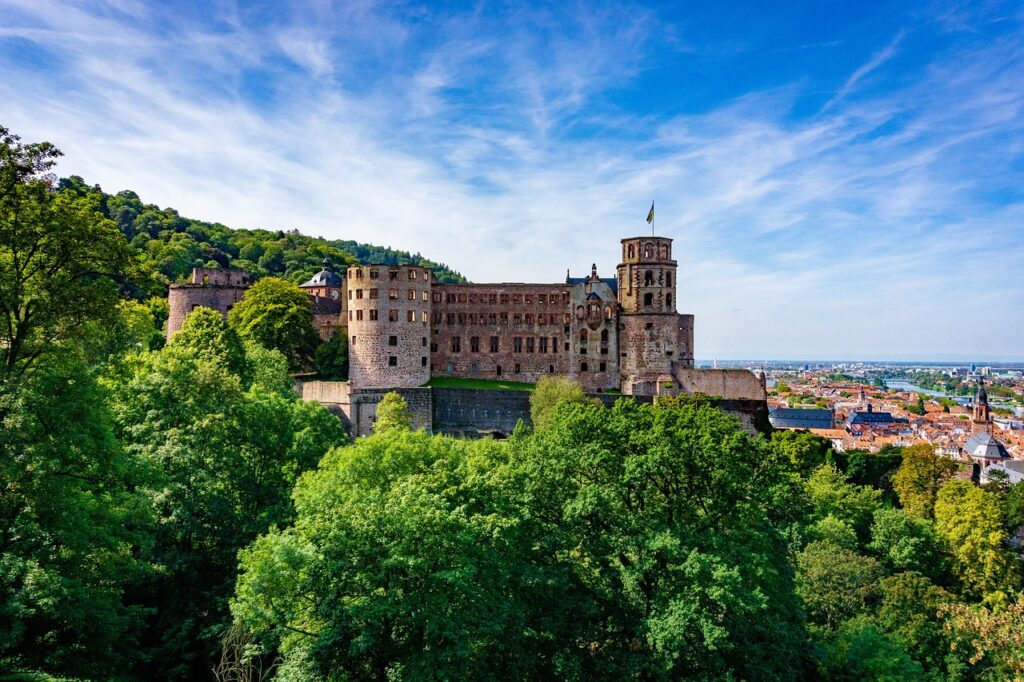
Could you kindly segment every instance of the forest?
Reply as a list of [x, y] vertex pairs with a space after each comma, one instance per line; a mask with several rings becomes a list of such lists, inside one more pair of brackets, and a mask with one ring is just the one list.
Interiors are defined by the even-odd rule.
[[[292, 391], [292, 373], [309, 360], [308, 339], [278, 333], [267, 309], [305, 319], [309, 303], [295, 286], [326, 256], [340, 263], [367, 257], [354, 246], [283, 233], [236, 230], [194, 221], [52, 174], [60, 152], [47, 143], [27, 143], [0, 129], [0, 680], [450, 680], [455, 679], [676, 680], [1011, 680], [1024, 678], [1024, 604], [1021, 593], [1021, 553], [1010, 541], [1024, 522], [1024, 486], [976, 485], [960, 477], [956, 464], [922, 445], [872, 454], [832, 452], [828, 441], [797, 431], [754, 436], [704, 397], [663, 398], [642, 406], [625, 397], [610, 408], [594, 403], [569, 381], [541, 381], [532, 394], [532, 426], [520, 425], [508, 440], [465, 440], [410, 430], [408, 409], [395, 393], [381, 403], [373, 435], [351, 443], [336, 416]], [[200, 307], [170, 343], [162, 343], [160, 302], [163, 288], [199, 262], [251, 268], [263, 277], [227, 318]], [[388, 250], [386, 257], [419, 258]]]

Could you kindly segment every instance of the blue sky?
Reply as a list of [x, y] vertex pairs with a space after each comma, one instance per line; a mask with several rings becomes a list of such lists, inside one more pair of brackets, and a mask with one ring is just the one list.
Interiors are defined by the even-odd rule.
[[443, 260], [476, 281], [559, 281], [567, 267], [582, 275], [595, 260], [602, 275], [615, 271], [619, 238], [643, 232], [650, 200], [656, 200], [656, 231], [676, 239], [680, 311], [696, 313], [697, 356], [727, 358], [1024, 358], [1024, 7], [1019, 2], [597, 3], [277, 3], [0, 0], [0, 122], [29, 140], [49, 139], [66, 152], [58, 171], [80, 175], [110, 191], [132, 188], [146, 201], [176, 208], [186, 215], [240, 227], [298, 228], [307, 233], [391, 245]]

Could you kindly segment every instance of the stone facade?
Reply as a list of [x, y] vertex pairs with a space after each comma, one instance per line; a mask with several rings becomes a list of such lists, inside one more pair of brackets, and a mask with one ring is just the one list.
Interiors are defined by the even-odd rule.
[[[700, 393], [731, 400], [765, 401], [766, 391], [756, 376], [744, 370], [698, 370], [693, 367], [694, 317], [677, 312], [677, 261], [673, 259], [671, 238], [650, 236], [621, 239], [621, 259], [614, 278], [601, 278], [595, 265], [588, 276], [557, 283], [438, 284], [429, 270], [415, 266], [366, 265], [349, 267], [343, 278], [332, 271], [326, 260], [322, 271], [301, 286], [313, 297], [316, 324], [322, 339], [337, 331], [348, 334], [350, 389], [345, 405], [356, 405], [361, 391], [420, 388], [433, 377], [496, 379], [533, 383], [544, 376], [568, 376], [591, 393], [618, 391], [628, 395], [646, 396]], [[240, 275], [197, 270], [192, 284], [172, 286], [172, 333], [195, 305], [208, 305], [225, 313], [241, 296], [248, 281]], [[353, 408], [357, 423], [367, 411]], [[490, 429], [485, 418], [478, 426]], [[435, 403], [432, 419], [439, 417]]]
[[206, 307], [217, 311], [226, 317], [231, 308], [241, 300], [250, 283], [249, 273], [241, 270], [227, 270], [203, 268], [194, 268], [189, 283], [171, 284], [168, 297], [169, 313], [167, 324], [167, 338], [172, 337], [181, 327], [187, 315], [197, 307]]
[[349, 338], [349, 377], [354, 386], [361, 388], [409, 388], [424, 385], [430, 378], [430, 322], [432, 273], [428, 269], [412, 266], [353, 266], [348, 269], [347, 306], [347, 326]]
[[[429, 432], [468, 437], [506, 436], [512, 432], [518, 422], [530, 425], [530, 391], [419, 387], [395, 389], [409, 404], [414, 429], [424, 429]], [[390, 389], [354, 389], [349, 382], [301, 381], [297, 385], [297, 390], [303, 399], [320, 402], [341, 418], [352, 437], [371, 435], [376, 416], [376, 406]], [[764, 400], [740, 398], [717, 400], [716, 405], [728, 414], [738, 419], [750, 433], [770, 432], [767, 405]], [[655, 396], [627, 396], [604, 393], [595, 395], [607, 406], [612, 406], [616, 400], [623, 399], [651, 402]]]

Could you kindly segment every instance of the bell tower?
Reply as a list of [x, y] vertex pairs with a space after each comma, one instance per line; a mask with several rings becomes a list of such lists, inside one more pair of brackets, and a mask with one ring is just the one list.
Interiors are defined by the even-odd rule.
[[677, 263], [672, 257], [672, 239], [652, 236], [621, 239], [622, 261], [617, 267], [618, 300], [620, 308], [620, 372], [622, 393], [648, 395], [675, 391], [678, 387], [672, 373], [675, 367], [693, 367], [692, 343], [693, 316], [677, 314], [675, 294]]
[[991, 423], [991, 418], [987, 395], [983, 380], [979, 378], [978, 385], [974, 401], [972, 413], [972, 434], [987, 433], [990, 431]]

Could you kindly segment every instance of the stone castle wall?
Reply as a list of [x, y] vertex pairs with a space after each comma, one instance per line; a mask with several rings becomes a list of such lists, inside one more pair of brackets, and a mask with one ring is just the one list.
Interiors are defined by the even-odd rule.
[[431, 270], [412, 266], [355, 266], [348, 269], [347, 296], [349, 347], [349, 376], [354, 385], [364, 388], [391, 388], [420, 386], [430, 379], [430, 318]]
[[[530, 425], [530, 391], [422, 387], [397, 389], [409, 406], [414, 428], [451, 435], [474, 437], [510, 434], [520, 420]], [[303, 399], [320, 402], [342, 419], [350, 433], [355, 437], [372, 434], [377, 404], [390, 389], [353, 390], [347, 382], [301, 381], [296, 388]], [[725, 412], [736, 417], [750, 433], [770, 431], [766, 404], [763, 400], [737, 399], [716, 400], [716, 405]], [[653, 400], [654, 396], [644, 395], [632, 396], [605, 393], [596, 395], [607, 407], [624, 398], [646, 403]]]
[[201, 284], [175, 284], [170, 287], [168, 296], [169, 314], [167, 325], [167, 338], [170, 339], [181, 327], [188, 314], [197, 307], [206, 307], [215, 310], [226, 317], [233, 306], [241, 300], [248, 286]]
[[684, 369], [676, 368], [675, 377], [684, 392], [689, 393], [696, 393], [728, 399], [747, 399], [765, 401], [767, 397], [767, 393], [758, 376], [747, 370], [741, 369]]

